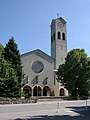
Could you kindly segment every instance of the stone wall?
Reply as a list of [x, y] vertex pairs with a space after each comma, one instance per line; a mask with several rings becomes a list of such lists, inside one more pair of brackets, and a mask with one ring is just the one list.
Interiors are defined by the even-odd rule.
[[0, 100], [0, 105], [7, 104], [18, 104], [31, 103], [36, 103], [37, 101], [37, 99], [35, 98], [31, 99], [33, 98], [29, 98], [25, 99], [14, 99], [4, 100]]

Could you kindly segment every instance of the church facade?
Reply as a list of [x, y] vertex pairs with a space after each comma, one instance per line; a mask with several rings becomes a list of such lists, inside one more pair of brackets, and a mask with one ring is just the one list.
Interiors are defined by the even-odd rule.
[[24, 86], [23, 89], [28, 96], [57, 96], [55, 97], [62, 96], [68, 96], [68, 92], [64, 86], [60, 83], [58, 83], [56, 77], [57, 77], [55, 73], [57, 70], [59, 65], [64, 63], [65, 62], [65, 58], [67, 54], [67, 35], [66, 26], [66, 22], [61, 16], [60, 18], [54, 19], [52, 20], [51, 25], [51, 56], [50, 56], [39, 49], [26, 53], [21, 55], [21, 59], [23, 64], [23, 72], [25, 75], [23, 81]]

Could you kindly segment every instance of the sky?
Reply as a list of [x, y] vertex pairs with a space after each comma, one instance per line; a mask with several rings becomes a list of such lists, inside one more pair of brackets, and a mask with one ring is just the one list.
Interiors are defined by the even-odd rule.
[[56, 19], [57, 17], [58, 12], [59, 14], [59, 16], [64, 18], [67, 23], [67, 44], [68, 52], [73, 49], [79, 48], [82, 49], [82, 47], [90, 58], [90, 0], [0, 0], [0, 42], [5, 48], [6, 43], [8, 43], [9, 39], [13, 36], [17, 44], [21, 54], [32, 51], [32, 50], [39, 49], [50, 55], [51, 46], [50, 41], [50, 26], [52, 19]]

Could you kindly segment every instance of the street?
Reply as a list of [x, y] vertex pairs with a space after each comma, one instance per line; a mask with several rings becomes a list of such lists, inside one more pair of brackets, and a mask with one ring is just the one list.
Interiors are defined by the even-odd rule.
[[[30, 120], [30, 118], [36, 119], [35, 116], [46, 116], [46, 115], [50, 116], [54, 116], [54, 117], [58, 115], [62, 116], [66, 116], [64, 115], [69, 116], [67, 115], [72, 116], [79, 116], [80, 114], [80, 112], [85, 111], [87, 111], [88, 108], [90, 111], [90, 99], [86, 100], [88, 101], [84, 100], [70, 101], [55, 101], [49, 102], [51, 101], [45, 102], [32, 103], [28, 104], [16, 104], [4, 105], [0, 105], [0, 120]], [[90, 112], [89, 110], [87, 113]]]

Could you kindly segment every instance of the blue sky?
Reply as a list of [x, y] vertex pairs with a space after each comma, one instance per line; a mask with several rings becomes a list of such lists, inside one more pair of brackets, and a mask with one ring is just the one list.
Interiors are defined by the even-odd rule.
[[0, 0], [0, 43], [2, 43], [4, 47], [5, 45], [11, 37], [12, 35], [18, 45], [18, 49], [19, 49], [21, 54], [24, 53], [37, 49], [40, 49], [46, 53], [50, 55], [50, 26], [52, 19], [58, 18], [57, 17], [57, 13], [59, 13], [59, 16], [63, 17], [67, 22], [67, 35], [68, 51], [69, 51], [75, 48], [84, 48], [89, 57], [90, 55], [90, 0]]

